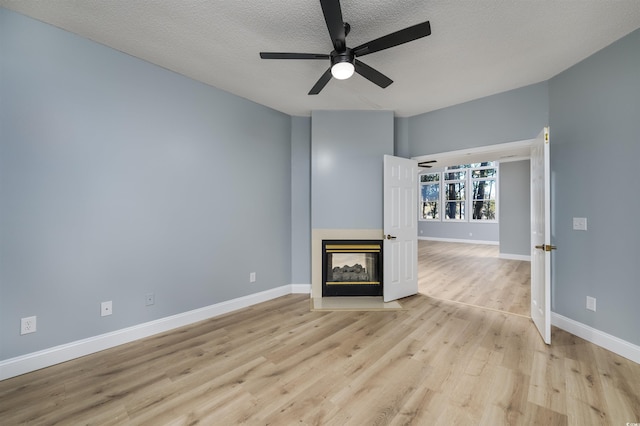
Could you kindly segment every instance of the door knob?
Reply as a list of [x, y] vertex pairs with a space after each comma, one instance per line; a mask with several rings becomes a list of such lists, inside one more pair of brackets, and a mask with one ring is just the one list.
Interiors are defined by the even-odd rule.
[[535, 248], [538, 249], [540, 249], [549, 252], [553, 250], [556, 250], [557, 248], [556, 246], [547, 244], [542, 244], [544, 245], [536, 245]]
[[393, 236], [389, 234], [388, 233], [386, 237], [388, 240], [395, 239], [398, 237], [394, 236]]

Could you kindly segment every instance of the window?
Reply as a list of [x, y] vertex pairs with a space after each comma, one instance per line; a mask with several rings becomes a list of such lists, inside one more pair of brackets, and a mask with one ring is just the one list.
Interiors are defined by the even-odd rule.
[[439, 207], [440, 201], [440, 173], [429, 173], [420, 175], [420, 188], [421, 194], [420, 215], [420, 219], [425, 220], [440, 220], [440, 211]]
[[445, 194], [444, 194], [446, 214], [445, 215], [445, 220], [465, 220], [465, 208], [466, 202], [465, 191], [465, 187], [467, 176], [467, 170], [462, 170], [448, 171], [451, 169], [447, 167], [447, 171], [444, 172], [444, 180]]
[[481, 168], [474, 169], [471, 173], [471, 181], [473, 193], [472, 201], [473, 207], [472, 220], [496, 220], [496, 183], [497, 169], [481, 166]]
[[420, 199], [419, 220], [444, 221], [460, 221], [489, 222], [497, 220], [497, 186], [498, 172], [497, 163], [491, 162], [484, 162], [448, 167], [442, 172], [430, 172], [419, 175]]

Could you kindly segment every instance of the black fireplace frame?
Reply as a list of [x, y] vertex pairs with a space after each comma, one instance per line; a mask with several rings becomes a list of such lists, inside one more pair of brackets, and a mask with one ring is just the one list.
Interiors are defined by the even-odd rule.
[[[322, 297], [355, 296], [383, 296], [383, 240], [342, 240], [322, 240]], [[370, 245], [373, 244], [379, 244], [379, 250], [376, 266], [377, 277], [379, 278], [379, 284], [364, 284], [360, 283], [348, 284], [327, 284], [329, 254], [326, 249], [327, 245]]]

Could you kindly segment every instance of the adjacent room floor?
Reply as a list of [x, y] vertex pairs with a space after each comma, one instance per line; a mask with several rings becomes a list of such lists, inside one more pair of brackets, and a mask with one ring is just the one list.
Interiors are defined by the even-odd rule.
[[504, 259], [499, 258], [499, 249], [498, 245], [471, 244], [420, 240], [418, 244], [419, 256], [419, 292], [437, 299], [446, 300], [530, 317], [530, 262]]

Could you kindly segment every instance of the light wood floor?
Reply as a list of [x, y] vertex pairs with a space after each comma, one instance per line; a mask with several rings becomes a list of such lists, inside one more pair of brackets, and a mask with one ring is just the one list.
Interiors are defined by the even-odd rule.
[[432, 298], [422, 293], [402, 300], [405, 310], [390, 312], [311, 312], [308, 295], [289, 295], [226, 315], [35, 372], [0, 382], [0, 425], [35, 424], [235, 425], [409, 425], [624, 425], [628, 422], [640, 422], [640, 366], [554, 327], [551, 346], [544, 345], [529, 318]]
[[530, 316], [530, 262], [504, 259], [499, 259], [499, 247], [494, 245], [456, 243], [419, 240], [418, 245], [419, 255], [419, 291], [434, 298], [453, 301], [526, 316]]

